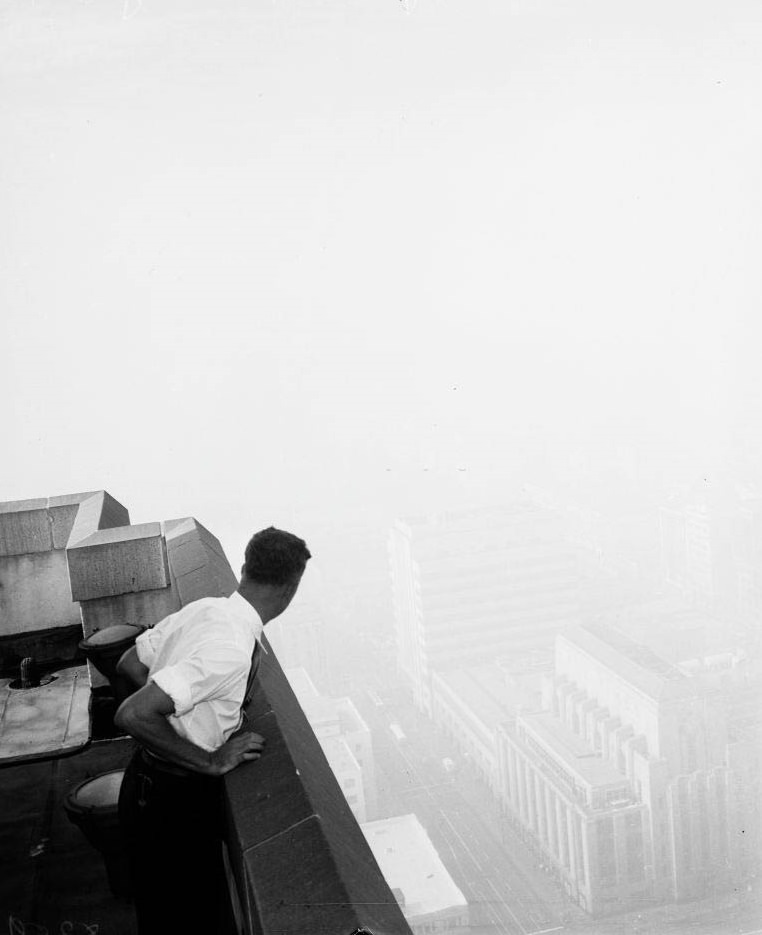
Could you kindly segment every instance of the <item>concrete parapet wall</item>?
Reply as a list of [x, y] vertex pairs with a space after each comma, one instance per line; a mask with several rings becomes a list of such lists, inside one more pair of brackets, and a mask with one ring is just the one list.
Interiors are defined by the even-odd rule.
[[66, 548], [74, 531], [73, 541], [101, 528], [129, 524], [129, 516], [127, 510], [105, 491], [95, 491], [55, 497], [0, 503], [0, 556], [30, 554]]
[[0, 503], [0, 636], [73, 626], [79, 622], [79, 610], [71, 595], [67, 560], [65, 549], [77, 527], [83, 533], [130, 522], [127, 510], [103, 490], [48, 498]]
[[377, 935], [411, 935], [409, 927], [332, 772], [319, 743], [272, 651], [262, 657], [256, 690], [247, 710], [249, 725], [267, 738], [267, 745], [260, 760], [237, 768], [225, 777], [225, 799], [227, 822], [227, 843], [247, 935], [273, 935], [285, 932], [325, 932], [347, 935], [362, 927]]
[[5, 509], [0, 509], [0, 555], [7, 556], [39, 553], [64, 548], [67, 541], [77, 513], [77, 505], [63, 505], [50, 508], [48, 499], [41, 501], [21, 501], [20, 503], [4, 504]]
[[159, 522], [96, 531], [67, 548], [72, 600], [85, 601], [109, 596], [168, 587], [170, 583], [164, 539]]
[[182, 606], [203, 597], [228, 596], [236, 590], [238, 580], [231, 567], [218, 540], [194, 518], [187, 518], [167, 521], [162, 524], [166, 541], [168, 561], [173, 585], [177, 590]]
[[3, 556], [0, 560], [0, 636], [75, 625], [80, 621], [79, 607], [71, 601], [66, 556], [63, 550]]
[[127, 509], [105, 491], [99, 491], [90, 496], [80, 504], [67, 544], [70, 547], [78, 543], [83, 539], [97, 531], [102, 530], [129, 526], [129, 515]]

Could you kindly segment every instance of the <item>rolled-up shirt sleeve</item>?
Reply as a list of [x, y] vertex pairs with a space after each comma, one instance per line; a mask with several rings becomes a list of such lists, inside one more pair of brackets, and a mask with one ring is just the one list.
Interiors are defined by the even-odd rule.
[[236, 645], [215, 642], [204, 644], [196, 648], [192, 654], [180, 661], [151, 673], [150, 679], [172, 699], [175, 709], [174, 714], [179, 717], [185, 714], [201, 702], [220, 697], [228, 693], [242, 698], [251, 662]]
[[153, 663], [162, 638], [159, 629], [151, 627], [147, 629], [137, 637], [135, 644], [138, 660], [149, 669]]

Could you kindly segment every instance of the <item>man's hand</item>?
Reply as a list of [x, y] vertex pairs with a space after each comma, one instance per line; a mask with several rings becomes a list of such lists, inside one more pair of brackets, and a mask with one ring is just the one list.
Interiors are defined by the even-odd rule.
[[174, 701], [153, 682], [149, 681], [146, 685], [122, 703], [115, 716], [115, 724], [136, 739], [152, 752], [176, 764], [192, 771], [212, 776], [221, 776], [245, 761], [259, 758], [264, 744], [264, 737], [252, 732], [238, 732], [219, 748], [211, 753], [204, 750], [188, 740], [179, 736], [170, 725], [167, 719], [174, 711]]
[[213, 774], [220, 776], [225, 774], [244, 762], [259, 759], [264, 746], [265, 738], [257, 733], [245, 731], [235, 735], [220, 747], [209, 755]]

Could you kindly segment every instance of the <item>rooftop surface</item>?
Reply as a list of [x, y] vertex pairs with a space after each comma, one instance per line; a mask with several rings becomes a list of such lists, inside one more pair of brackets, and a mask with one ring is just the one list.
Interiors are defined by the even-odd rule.
[[521, 720], [526, 726], [529, 732], [559, 761], [585, 784], [594, 787], [622, 785], [626, 778], [609, 763], [596, 755], [587, 743], [568, 729], [557, 717], [547, 711], [521, 715]]
[[589, 624], [567, 630], [559, 637], [559, 641], [567, 641], [622, 677], [631, 685], [646, 696], [658, 701], [686, 697], [696, 691], [691, 681], [674, 666], [641, 644], [636, 643], [623, 634], [611, 628], [598, 624]]
[[405, 899], [405, 914], [410, 918], [467, 905], [466, 899], [449, 875], [424, 829], [414, 814], [409, 814], [366, 823], [361, 826], [366, 839], [383, 874], [391, 888], [401, 890]]
[[71, 667], [54, 672], [39, 687], [24, 689], [11, 689], [12, 679], [0, 679], [0, 765], [34, 757], [40, 757], [72, 752], [85, 746], [90, 739], [90, 680], [86, 665]]
[[491, 664], [461, 669], [454, 669], [440, 672], [435, 675], [449, 690], [461, 700], [465, 707], [489, 729], [493, 729], [506, 720], [512, 720], [518, 707], [524, 699], [524, 693], [508, 683], [504, 672], [497, 664]]
[[[82, 782], [99, 774], [123, 767], [131, 755], [134, 743], [126, 738], [92, 745], [75, 755], [0, 767], [0, 876], [0, 923], [11, 931], [33, 933], [84, 932], [96, 925], [104, 935], [133, 935], [136, 926], [131, 902], [111, 895], [102, 858], [68, 817], [63, 807], [65, 797]], [[11, 917], [18, 923], [12, 928]]]

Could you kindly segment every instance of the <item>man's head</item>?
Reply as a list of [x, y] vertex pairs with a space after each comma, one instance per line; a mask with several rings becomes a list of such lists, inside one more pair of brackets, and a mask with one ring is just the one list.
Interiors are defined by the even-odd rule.
[[247, 544], [239, 591], [254, 605], [265, 623], [282, 613], [288, 606], [297, 590], [307, 562], [312, 557], [303, 539], [272, 526], [256, 533]]

